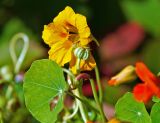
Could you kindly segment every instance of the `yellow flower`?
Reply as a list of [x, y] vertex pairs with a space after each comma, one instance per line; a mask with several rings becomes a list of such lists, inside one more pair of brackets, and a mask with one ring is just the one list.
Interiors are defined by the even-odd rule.
[[[45, 43], [49, 45], [51, 48], [49, 51], [49, 59], [51, 59], [55, 61], [60, 65], [62, 66], [66, 63], [70, 62], [70, 68], [74, 71], [75, 66], [76, 62], [76, 59], [74, 55], [73, 50], [78, 47], [87, 47], [87, 46], [92, 40], [90, 29], [87, 24], [86, 17], [80, 14], [76, 14], [71, 7], [67, 6], [64, 10], [59, 13], [57, 17], [54, 18], [52, 23], [49, 24], [44, 26], [44, 29], [42, 37]], [[90, 55], [89, 59], [85, 60], [81, 60], [80, 65], [81, 70], [90, 70], [95, 67], [96, 63], [95, 63], [94, 59], [91, 54]]]

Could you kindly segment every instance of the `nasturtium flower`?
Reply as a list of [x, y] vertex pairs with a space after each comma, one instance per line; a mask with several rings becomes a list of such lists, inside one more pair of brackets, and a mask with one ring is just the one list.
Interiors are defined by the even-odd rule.
[[159, 78], [152, 73], [147, 67], [144, 63], [140, 62], [136, 63], [136, 73], [140, 79], [141, 79], [143, 83], [141, 84], [137, 84], [134, 88], [133, 93], [135, 98], [139, 101], [143, 102], [147, 102], [153, 97], [151, 96], [155, 96], [160, 97], [160, 78]]
[[127, 83], [132, 81], [136, 79], [135, 68], [134, 66], [130, 65], [128, 66], [127, 66], [121, 71], [119, 71], [121, 72], [111, 78], [108, 82], [109, 85], [114, 86], [124, 83]]
[[[87, 24], [86, 17], [80, 14], [76, 14], [71, 7], [68, 6], [56, 16], [50, 24], [44, 26], [43, 34], [42, 37], [45, 43], [49, 45], [51, 48], [49, 51], [49, 59], [56, 61], [58, 64], [62, 66], [67, 63], [70, 62], [70, 67], [72, 71], [75, 71], [76, 57], [74, 56], [73, 49], [74, 51], [77, 47], [81, 47], [85, 48], [89, 46], [88, 45], [92, 40], [90, 29]], [[89, 53], [89, 58], [86, 60], [81, 60], [80, 65], [81, 70], [92, 70], [92, 68], [94, 68], [96, 64], [92, 55], [90, 54]]]

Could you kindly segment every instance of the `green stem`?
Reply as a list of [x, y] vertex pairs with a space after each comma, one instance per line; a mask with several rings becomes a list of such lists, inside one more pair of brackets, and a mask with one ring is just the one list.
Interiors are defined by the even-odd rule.
[[93, 40], [93, 42], [94, 40], [97, 45], [97, 46], [101, 46], [100, 45], [97, 39], [92, 35]]
[[96, 78], [98, 86], [99, 92], [99, 99], [100, 103], [102, 103], [103, 97], [103, 93], [102, 86], [100, 80], [99, 71], [97, 66], [96, 65], [95, 70]]
[[72, 80], [68, 80], [68, 84], [71, 86], [74, 86], [73, 79], [74, 81], [76, 77], [74, 75], [71, 71], [65, 68], [63, 68], [63, 70], [66, 74], [67, 72], [67, 74], [70, 78]]
[[[80, 100], [76, 99], [77, 103], [78, 104], [81, 115], [84, 122], [87, 122], [88, 120], [88, 116], [83, 104], [82, 103]], [[72, 90], [73, 94], [82, 99], [83, 98], [82, 93], [82, 85], [81, 84], [83, 83], [79, 83], [81, 82], [76, 80], [76, 79], [74, 80], [78, 85], [78, 87], [74, 90]], [[76, 69], [77, 73], [75, 74], [79, 74], [80, 72], [80, 65], [81, 59], [78, 58], [76, 62]]]
[[73, 113], [69, 115], [65, 116], [64, 116], [63, 120], [66, 121], [74, 117], [78, 111], [78, 107], [80, 107], [76, 104], [78, 103], [75, 103], [75, 107]]
[[4, 123], [3, 120], [2, 112], [0, 112], [0, 123]]
[[78, 58], [76, 62], [76, 66], [77, 74], [81, 73], [80, 72], [80, 63], [81, 59]]
[[[88, 120], [87, 112], [86, 111], [82, 103], [79, 99], [76, 99], [77, 104], [78, 104], [81, 115], [84, 122], [87, 122]], [[78, 88], [74, 90], [73, 91], [73, 92], [77, 97], [82, 98], [82, 96], [81, 96], [79, 88]]]
[[69, 70], [65, 68], [63, 68], [63, 71], [73, 78], [74, 80], [76, 78], [73, 73]]
[[65, 91], [67, 94], [79, 100], [84, 104], [86, 105], [91, 109], [98, 113], [99, 113], [99, 109], [98, 111], [96, 108], [89, 104], [87, 100], [82, 99], [75, 95], [70, 92], [66, 91]]
[[10, 99], [12, 95], [13, 91], [13, 86], [11, 85], [9, 85], [7, 89], [5, 97], [7, 98], [5, 99]]
[[98, 107], [99, 111], [100, 112], [103, 123], [107, 122], [106, 121], [106, 118], [103, 111], [102, 106], [99, 101], [99, 99], [97, 95], [95, 86], [94, 81], [93, 79], [90, 79], [90, 81], [93, 93], [94, 97]]
[[[10, 54], [14, 64], [15, 69], [14, 70], [15, 73], [18, 73], [22, 64], [22, 62], [23, 62], [29, 47], [29, 40], [28, 36], [22, 33], [19, 33], [17, 34], [11, 39], [10, 48], [9, 47]], [[20, 55], [18, 59], [17, 58], [15, 50], [16, 49], [16, 45], [17, 41], [20, 41], [17, 39], [22, 39], [22, 40], [24, 43], [23, 48]]]

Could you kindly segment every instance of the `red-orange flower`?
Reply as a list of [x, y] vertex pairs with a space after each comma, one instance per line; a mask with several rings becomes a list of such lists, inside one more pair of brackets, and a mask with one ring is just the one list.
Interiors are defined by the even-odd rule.
[[137, 76], [141, 79], [143, 83], [142, 84], [138, 84], [134, 87], [133, 94], [134, 92], [134, 96], [138, 101], [145, 102], [146, 102], [150, 100], [152, 96], [155, 96], [153, 95], [160, 97], [160, 78], [159, 78], [152, 73], [147, 67], [144, 63], [140, 62], [138, 62], [137, 64], [136, 62], [136, 67], [135, 69]]

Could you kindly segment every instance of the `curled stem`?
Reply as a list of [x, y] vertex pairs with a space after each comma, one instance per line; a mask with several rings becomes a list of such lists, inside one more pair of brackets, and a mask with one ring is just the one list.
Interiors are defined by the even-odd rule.
[[100, 103], [97, 95], [95, 86], [94, 81], [93, 79], [90, 79], [90, 81], [93, 93], [94, 98], [96, 102], [101, 116], [103, 123], [107, 122], [106, 121], [106, 118], [103, 111], [102, 106]]
[[[15, 35], [11, 40], [10, 46], [9, 49], [10, 53], [14, 66], [15, 67], [14, 72], [17, 73], [19, 72], [20, 68], [25, 57], [29, 47], [29, 40], [28, 36], [22, 33], [19, 33]], [[24, 43], [23, 48], [20, 55], [18, 59], [17, 58], [15, 50], [16, 48], [16, 44], [18, 40], [19, 42], [19, 38], [20, 40], [21, 38]]]
[[78, 107], [79, 107], [77, 103], [75, 103], [74, 113], [73, 111], [73, 113], [69, 115], [64, 117], [63, 120], [66, 121], [74, 117], [78, 111]]
[[[85, 108], [84, 107], [84, 106], [80, 100], [76, 99], [77, 104], [79, 108], [80, 113], [84, 122], [87, 122], [88, 120], [88, 116]], [[75, 79], [74, 78], [74, 82], [76, 82], [78, 86], [75, 90], [72, 90], [72, 91], [74, 94], [75, 95], [80, 98], [83, 98], [82, 93], [81, 89], [82, 91], [82, 85], [80, 83], [80, 81], [79, 81]], [[78, 75], [80, 72], [80, 65], [81, 59], [78, 58], [76, 62], [76, 69]]]
[[73, 78], [74, 80], [76, 78], [73, 73], [69, 70], [65, 68], [63, 68], [63, 71]]
[[76, 77], [74, 75], [71, 71], [65, 68], [63, 68], [63, 70], [66, 74], [67, 72], [68, 77], [69, 76], [72, 80], [69, 80], [68, 79], [68, 83], [70, 86], [74, 86], [74, 85], [73, 81], [72, 81], [73, 79], [74, 81]]
[[93, 41], [98, 45], [96, 46], [100, 46], [100, 45], [97, 39], [92, 35]]
[[103, 97], [103, 93], [102, 86], [100, 80], [98, 68], [96, 65], [95, 70], [96, 78], [99, 91], [99, 99], [100, 103], [102, 103]]
[[[79, 99], [76, 99], [77, 105], [78, 103], [79, 108], [82, 118], [85, 123], [89, 120], [88, 119], [87, 113], [82, 103]], [[81, 96], [79, 88], [78, 88], [74, 90], [73, 89], [73, 93], [78, 97], [81, 98]]]

